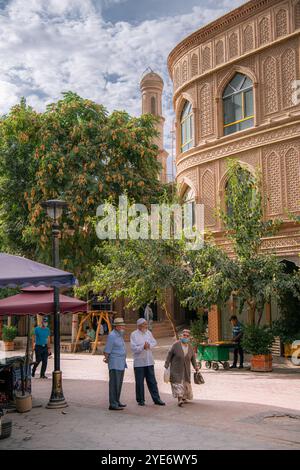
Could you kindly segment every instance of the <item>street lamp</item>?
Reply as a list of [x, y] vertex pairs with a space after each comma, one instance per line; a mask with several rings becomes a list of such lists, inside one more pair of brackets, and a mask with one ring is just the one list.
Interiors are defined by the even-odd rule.
[[[59, 291], [59, 287], [54, 287], [54, 369], [52, 377], [52, 390], [50, 399], [47, 408], [63, 408], [68, 406], [63, 394], [62, 385], [62, 373], [60, 370], [60, 312]], [[65, 202], [60, 200], [49, 200], [42, 203], [42, 207], [46, 210], [48, 215], [52, 220], [52, 249], [53, 265], [55, 268], [59, 268], [59, 237], [60, 233], [58, 221], [62, 215], [63, 211], [69, 205]]]

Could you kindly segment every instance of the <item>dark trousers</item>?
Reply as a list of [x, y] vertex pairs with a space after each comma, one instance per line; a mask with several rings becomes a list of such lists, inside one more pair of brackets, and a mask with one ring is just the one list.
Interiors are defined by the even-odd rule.
[[83, 340], [81, 344], [82, 348], [82, 350], [86, 351], [87, 350], [91, 350], [91, 340], [87, 339], [85, 340]]
[[152, 398], [154, 402], [157, 402], [160, 398], [154, 371], [154, 366], [148, 366], [144, 367], [136, 367], [134, 368], [136, 387], [136, 398], [137, 402], [145, 402], [144, 380], [146, 379], [147, 386]]
[[239, 342], [234, 349], [234, 358], [233, 365], [235, 365], [236, 367], [238, 360], [238, 354], [240, 357], [240, 365], [243, 365], [244, 359], [244, 353], [243, 349], [240, 344]]
[[41, 371], [40, 375], [44, 377], [47, 368], [48, 356], [48, 350], [47, 346], [42, 346], [36, 345], [35, 347], [36, 363], [35, 361], [32, 371], [34, 375], [35, 373], [37, 368], [40, 363], [41, 361], [42, 363]]
[[121, 391], [123, 383], [124, 375], [124, 370], [117, 370], [113, 369], [109, 371], [109, 403], [111, 407], [119, 407]]

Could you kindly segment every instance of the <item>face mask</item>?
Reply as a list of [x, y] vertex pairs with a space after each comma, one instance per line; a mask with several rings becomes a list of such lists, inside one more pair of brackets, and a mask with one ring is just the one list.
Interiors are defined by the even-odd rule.
[[181, 338], [180, 341], [185, 344], [188, 343], [189, 343], [190, 339], [189, 341], [189, 338]]
[[124, 330], [119, 330], [120, 335], [123, 336], [124, 336], [125, 332]]

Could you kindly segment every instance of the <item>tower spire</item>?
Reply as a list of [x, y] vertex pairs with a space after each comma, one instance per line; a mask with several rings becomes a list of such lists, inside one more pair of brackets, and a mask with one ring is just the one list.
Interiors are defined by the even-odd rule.
[[157, 129], [159, 134], [154, 140], [154, 143], [158, 146], [159, 150], [157, 157], [157, 160], [162, 164], [162, 169], [159, 178], [161, 182], [166, 183], [167, 181], [167, 160], [168, 154], [165, 150], [163, 137], [165, 120], [162, 114], [162, 96], [164, 84], [162, 78], [149, 67], [144, 72], [140, 84], [140, 88], [142, 96], [142, 114], [150, 113], [158, 117]]

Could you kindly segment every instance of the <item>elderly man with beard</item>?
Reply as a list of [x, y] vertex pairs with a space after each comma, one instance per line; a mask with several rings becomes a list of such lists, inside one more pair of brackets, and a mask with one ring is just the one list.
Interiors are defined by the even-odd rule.
[[134, 369], [136, 385], [136, 398], [138, 405], [143, 406], [145, 405], [144, 381], [145, 379], [150, 393], [154, 403], [157, 405], [164, 406], [165, 404], [160, 397], [154, 371], [154, 362], [152, 350], [156, 345], [157, 343], [152, 334], [148, 329], [148, 323], [143, 317], [137, 320], [137, 328], [130, 336], [131, 349], [133, 353], [134, 363]]

